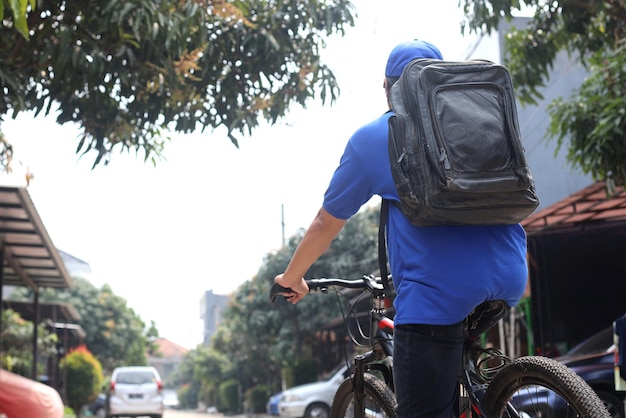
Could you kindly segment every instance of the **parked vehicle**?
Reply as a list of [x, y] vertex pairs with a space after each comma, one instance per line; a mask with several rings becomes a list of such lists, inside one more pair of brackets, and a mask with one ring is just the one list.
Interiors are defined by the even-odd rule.
[[555, 358], [572, 369], [587, 382], [598, 395], [605, 405], [613, 418], [625, 418], [624, 400], [626, 396], [626, 392], [616, 392], [615, 387], [614, 367], [615, 345], [613, 339], [613, 327], [609, 326], [570, 349], [565, 355]]
[[153, 418], [161, 418], [164, 411], [162, 391], [162, 381], [158, 372], [154, 367], [138, 366], [131, 367], [117, 367], [113, 372], [111, 378], [110, 388], [106, 398], [106, 414], [107, 418], [119, 417], [130, 417], [149, 416]]
[[[625, 418], [624, 400], [626, 396], [626, 392], [619, 392], [615, 390], [614, 371], [614, 364], [615, 346], [613, 340], [613, 328], [611, 326], [588, 338], [571, 349], [564, 355], [554, 358], [570, 368], [589, 384], [605, 405], [612, 418]], [[559, 412], [554, 410], [554, 393], [545, 391], [542, 395], [546, 411], [551, 408], [550, 416], [560, 417]], [[517, 395], [518, 402], [522, 402], [520, 398], [528, 397], [529, 408], [533, 402], [532, 409], [537, 409], [538, 393]]]
[[266, 405], [266, 413], [269, 415], [279, 416], [279, 403], [282, 397], [282, 391], [271, 396], [268, 401]]
[[98, 418], [106, 418], [105, 402], [106, 404], [106, 394], [99, 394], [98, 396], [87, 408], [91, 415]]
[[279, 415], [285, 418], [329, 418], [330, 409], [336, 390], [347, 375], [348, 368], [344, 365], [340, 365], [331, 373], [328, 379], [313, 383], [297, 386], [284, 391], [278, 405]]
[[167, 389], [162, 391], [163, 401], [164, 408], [169, 409], [179, 409], [180, 405], [177, 393], [175, 390], [171, 389]]

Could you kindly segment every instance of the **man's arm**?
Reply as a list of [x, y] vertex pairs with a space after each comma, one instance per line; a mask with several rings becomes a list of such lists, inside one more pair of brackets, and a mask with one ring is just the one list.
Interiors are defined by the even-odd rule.
[[308, 288], [303, 277], [311, 266], [327, 249], [346, 223], [346, 220], [339, 219], [328, 213], [325, 209], [321, 208], [298, 246], [285, 272], [275, 277], [275, 282], [284, 287], [291, 288], [295, 293], [285, 295], [291, 303], [296, 303], [304, 297], [308, 292]]

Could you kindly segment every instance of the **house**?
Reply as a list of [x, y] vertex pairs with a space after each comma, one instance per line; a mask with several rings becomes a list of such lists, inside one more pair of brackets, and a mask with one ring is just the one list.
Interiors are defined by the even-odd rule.
[[532, 323], [535, 346], [541, 350], [556, 347], [562, 352], [572, 345], [609, 326], [626, 312], [624, 297], [626, 293], [626, 265], [623, 260], [626, 243], [626, 190], [618, 186], [614, 194], [608, 196], [605, 182], [596, 182], [536, 213], [523, 222], [528, 236], [528, 246], [533, 307]]
[[158, 371], [166, 387], [167, 387], [173, 372], [178, 368], [188, 350], [188, 349], [165, 338], [158, 338], [153, 342], [157, 346], [156, 355], [152, 356], [148, 354], [147, 362], [149, 366], [155, 367]]

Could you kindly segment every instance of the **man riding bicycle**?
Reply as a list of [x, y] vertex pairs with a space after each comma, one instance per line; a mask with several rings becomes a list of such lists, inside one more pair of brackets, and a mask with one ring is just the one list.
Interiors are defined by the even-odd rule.
[[[451, 417], [461, 359], [463, 336], [463, 320], [479, 304], [488, 300], [503, 300], [512, 307], [519, 301], [527, 285], [526, 234], [520, 224], [487, 226], [442, 226], [420, 227], [412, 225], [396, 206], [391, 204], [387, 221], [387, 244], [391, 272], [395, 288], [394, 377], [398, 418], [417, 417]], [[303, 277], [310, 267], [324, 252], [346, 223], [374, 194], [394, 202], [399, 201], [390, 166], [388, 147], [388, 120], [393, 111], [389, 110], [377, 119], [361, 127], [352, 135], [324, 196], [323, 204], [296, 250], [285, 272], [275, 277], [275, 282], [294, 291], [285, 294], [290, 302], [297, 303], [309, 292]], [[433, 45], [420, 39], [398, 44], [391, 52], [386, 65], [384, 84], [389, 109], [389, 90], [401, 75], [405, 65], [415, 58], [442, 59], [441, 52]]]

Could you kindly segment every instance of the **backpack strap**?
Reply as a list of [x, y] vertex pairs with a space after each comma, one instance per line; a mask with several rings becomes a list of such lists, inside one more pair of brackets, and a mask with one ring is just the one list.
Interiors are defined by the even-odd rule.
[[386, 226], [388, 218], [389, 206], [389, 201], [383, 198], [381, 204], [379, 224], [378, 243], [378, 254], [380, 275], [382, 280], [385, 291], [389, 292], [389, 286], [387, 262], [386, 235]]

